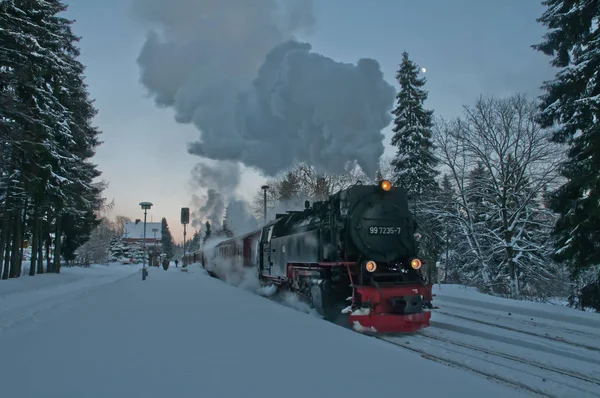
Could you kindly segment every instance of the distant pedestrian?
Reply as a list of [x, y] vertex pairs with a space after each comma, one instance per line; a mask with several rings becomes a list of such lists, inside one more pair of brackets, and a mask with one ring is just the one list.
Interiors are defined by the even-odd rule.
[[176, 258], [175, 263], [177, 269], [178, 266], [178, 261]]

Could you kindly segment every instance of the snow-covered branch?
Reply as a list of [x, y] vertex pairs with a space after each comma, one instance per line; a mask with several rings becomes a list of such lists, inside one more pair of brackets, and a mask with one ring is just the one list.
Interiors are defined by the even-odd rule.
[[431, 208], [458, 232], [459, 239], [466, 248], [462, 263], [465, 271], [481, 275], [481, 282], [496, 291], [509, 289], [512, 295], [520, 295], [520, 282], [527, 284], [528, 290], [542, 275], [551, 276], [550, 268], [557, 266], [550, 260], [549, 249], [551, 245], [550, 235], [555, 218], [547, 208], [545, 194], [547, 188], [556, 182], [558, 166], [561, 159], [560, 152], [549, 140], [549, 132], [539, 127], [536, 122], [536, 104], [519, 94], [506, 99], [480, 98], [473, 107], [466, 107], [462, 118], [449, 123], [443, 121], [438, 124], [435, 138], [439, 157], [448, 174], [446, 183], [453, 192], [453, 196], [445, 195], [444, 200]]

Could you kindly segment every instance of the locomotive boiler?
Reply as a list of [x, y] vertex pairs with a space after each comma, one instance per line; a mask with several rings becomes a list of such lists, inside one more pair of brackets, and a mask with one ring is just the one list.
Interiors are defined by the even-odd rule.
[[222, 242], [217, 246], [210, 257], [228, 252], [236, 257], [239, 267], [257, 267], [257, 273], [262, 281], [294, 292], [310, 303], [325, 318], [337, 323], [343, 322], [362, 332], [384, 333], [393, 332], [411, 332], [429, 326], [431, 302], [431, 285], [426, 283], [421, 271], [422, 260], [417, 257], [416, 224], [409, 209], [406, 193], [402, 187], [393, 187], [389, 181], [385, 180], [376, 185], [357, 184], [333, 194], [325, 201], [306, 203], [304, 211], [289, 211], [284, 214], [277, 214], [275, 219], [254, 232]]

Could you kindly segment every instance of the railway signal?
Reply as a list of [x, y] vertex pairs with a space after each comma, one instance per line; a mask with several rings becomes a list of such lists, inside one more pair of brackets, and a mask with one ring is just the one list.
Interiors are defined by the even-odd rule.
[[185, 207], [181, 208], [181, 223], [182, 223], [184, 227], [183, 238], [184, 236], [183, 245], [183, 251], [182, 266], [184, 269], [187, 265], [186, 260], [186, 227], [188, 223], [189, 225], [189, 214], [190, 216], [189, 208]]

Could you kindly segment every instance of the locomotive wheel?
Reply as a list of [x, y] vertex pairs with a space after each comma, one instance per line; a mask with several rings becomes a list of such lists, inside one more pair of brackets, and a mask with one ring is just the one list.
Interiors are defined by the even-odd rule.
[[311, 289], [312, 306], [328, 321], [343, 326], [344, 320], [345, 320], [347, 326], [347, 314], [340, 313], [347, 305], [345, 301], [345, 295], [343, 298], [341, 293], [333, 289], [331, 289], [329, 284], [326, 283], [320, 286], [313, 286]]

